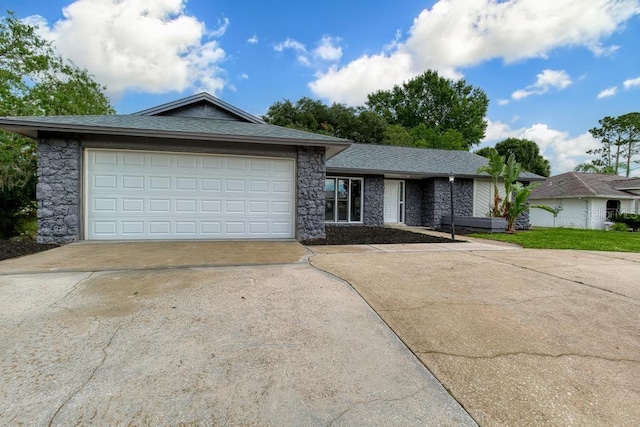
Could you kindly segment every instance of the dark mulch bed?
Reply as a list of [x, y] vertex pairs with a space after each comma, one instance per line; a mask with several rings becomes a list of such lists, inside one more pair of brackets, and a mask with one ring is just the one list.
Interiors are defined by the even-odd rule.
[[301, 242], [306, 245], [338, 245], [361, 244], [386, 244], [409, 243], [451, 243], [452, 240], [445, 238], [416, 233], [394, 228], [359, 226], [334, 226], [326, 225], [326, 239], [314, 239]]
[[30, 241], [21, 242], [17, 241], [0, 240], [0, 260], [8, 259], [27, 255], [51, 249], [60, 246], [55, 244], [41, 244]]

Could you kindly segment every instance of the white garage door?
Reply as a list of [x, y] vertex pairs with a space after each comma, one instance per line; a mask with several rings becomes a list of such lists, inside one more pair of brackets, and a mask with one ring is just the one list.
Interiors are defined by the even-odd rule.
[[111, 239], [217, 239], [249, 238], [292, 238], [294, 234], [295, 167], [294, 160], [255, 157], [91, 149], [86, 149], [85, 154], [85, 237], [90, 240]]

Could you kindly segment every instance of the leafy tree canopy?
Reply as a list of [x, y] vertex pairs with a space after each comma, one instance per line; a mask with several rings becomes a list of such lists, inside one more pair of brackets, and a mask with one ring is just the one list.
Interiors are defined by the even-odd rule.
[[[16, 116], [86, 114], [111, 114], [115, 112], [103, 92], [105, 88], [94, 81], [88, 71], [78, 67], [58, 55], [51, 44], [36, 33], [37, 28], [19, 21], [12, 12], [8, 11], [6, 16], [0, 20], [0, 116]], [[36, 167], [36, 150], [35, 141], [0, 131], [0, 219], [0, 238], [15, 233], [16, 214], [27, 211], [35, 199]]]
[[600, 157], [587, 164], [580, 165], [577, 167], [586, 171], [597, 170], [606, 173], [618, 174], [622, 170], [628, 178], [632, 168], [632, 162], [638, 162], [638, 160], [634, 160], [640, 152], [640, 112], [632, 112], [616, 117], [607, 116], [599, 121], [600, 126], [589, 130], [593, 137], [601, 141], [601, 147], [587, 151], [587, 153]]
[[400, 125], [388, 125], [383, 136], [382, 143], [389, 145], [394, 145], [427, 148], [432, 148], [454, 150], [464, 150], [466, 147], [462, 135], [458, 131], [451, 129], [441, 133], [432, 128], [428, 128], [425, 124], [421, 123], [418, 126], [408, 129]]
[[391, 125], [399, 125], [409, 129], [413, 129], [422, 124], [440, 134], [453, 130], [458, 132], [462, 137], [464, 149], [468, 149], [479, 142], [484, 137], [487, 124], [485, 117], [489, 101], [487, 95], [480, 89], [468, 84], [462, 79], [455, 81], [439, 76], [437, 72], [431, 70], [387, 91], [378, 91], [369, 95], [366, 104], [369, 109], [375, 112], [383, 118]]
[[[550, 162], [542, 156], [538, 145], [533, 141], [525, 139], [512, 138], [508, 138], [495, 145], [496, 152], [507, 160], [512, 153], [516, 160], [521, 166], [523, 170], [543, 176], [548, 177], [550, 174]], [[477, 154], [490, 158], [490, 147], [485, 147], [476, 151]]]
[[270, 106], [263, 118], [267, 123], [311, 132], [324, 134], [342, 138], [350, 139], [356, 142], [366, 143], [380, 141], [386, 127], [386, 122], [374, 113], [360, 108], [347, 107], [346, 105], [334, 103], [330, 107], [319, 101], [304, 97], [294, 103], [288, 100], [277, 102]]

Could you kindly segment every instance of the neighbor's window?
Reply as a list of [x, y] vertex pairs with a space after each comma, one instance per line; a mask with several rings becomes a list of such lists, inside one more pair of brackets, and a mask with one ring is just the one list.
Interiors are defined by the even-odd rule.
[[360, 178], [334, 178], [332, 177], [325, 180], [325, 221], [330, 222], [362, 222], [362, 190], [363, 180]]
[[620, 201], [618, 200], [607, 200], [606, 207], [606, 217], [609, 218], [614, 214], [618, 214], [620, 211]]

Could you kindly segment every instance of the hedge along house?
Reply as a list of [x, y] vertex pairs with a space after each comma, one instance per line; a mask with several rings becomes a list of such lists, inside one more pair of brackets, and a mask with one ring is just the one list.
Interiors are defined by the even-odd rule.
[[204, 93], [129, 115], [24, 117], [0, 118], [0, 128], [36, 139], [38, 143], [38, 182], [37, 186], [39, 242], [68, 242], [77, 240], [286, 238], [306, 239], [324, 237], [324, 215], [325, 160], [349, 146], [350, 141], [271, 125], [212, 96]]
[[[477, 168], [487, 163], [486, 158], [467, 152], [352, 143], [347, 140], [271, 125], [208, 94], [203, 93], [129, 115], [24, 117], [0, 117], [0, 128], [36, 139], [38, 143], [38, 242], [63, 242], [81, 240], [293, 239], [304, 240], [325, 237], [325, 223], [377, 225], [403, 224], [439, 228], [442, 217], [450, 214], [450, 173], [455, 175], [455, 216], [486, 216], [492, 202], [492, 183], [486, 174], [477, 174]], [[522, 174], [523, 180], [542, 180], [538, 175]], [[526, 216], [520, 228], [529, 228]]]
[[[478, 168], [488, 163], [486, 158], [469, 152], [367, 144], [354, 144], [326, 162], [327, 175], [325, 189], [325, 220], [329, 223], [359, 223], [372, 226], [395, 224], [440, 228], [442, 219], [451, 216], [451, 184], [448, 177], [454, 175], [454, 213], [456, 217], [487, 217], [493, 203], [494, 186], [487, 174], [477, 174]], [[540, 181], [545, 178], [524, 171], [521, 176], [522, 182]], [[517, 225], [520, 229], [529, 228], [528, 215], [522, 215]], [[500, 196], [504, 197], [503, 188]]]

